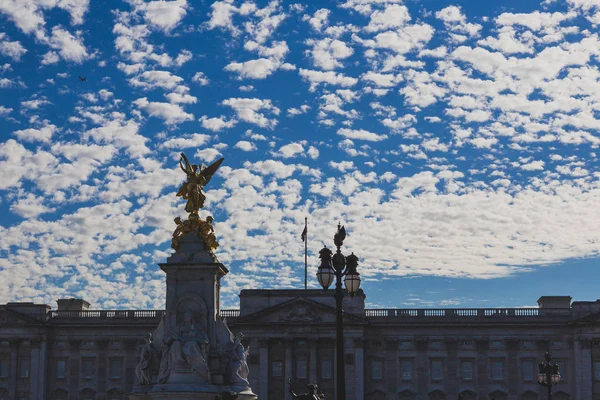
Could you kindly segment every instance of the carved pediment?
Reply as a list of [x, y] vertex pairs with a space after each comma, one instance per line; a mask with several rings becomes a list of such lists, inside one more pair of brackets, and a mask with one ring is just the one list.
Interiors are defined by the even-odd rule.
[[[307, 299], [299, 297], [277, 305], [240, 318], [235, 320], [234, 324], [263, 324], [267, 323], [280, 324], [335, 324], [336, 316], [336, 310], [326, 305]], [[351, 315], [345, 313], [344, 318], [348, 323], [366, 323], [364, 319]]]

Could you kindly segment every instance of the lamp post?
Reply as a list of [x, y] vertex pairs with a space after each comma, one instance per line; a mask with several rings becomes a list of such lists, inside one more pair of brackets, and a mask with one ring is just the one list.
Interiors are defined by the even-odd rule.
[[560, 382], [561, 378], [559, 370], [559, 366], [555, 364], [551, 364], [552, 357], [550, 353], [546, 351], [545, 356], [546, 363], [542, 362], [539, 364], [538, 383], [548, 388], [548, 400], [552, 400], [552, 386], [556, 385]]
[[339, 224], [337, 232], [334, 236], [334, 243], [338, 249], [332, 257], [332, 251], [325, 246], [319, 253], [321, 264], [318, 270], [317, 275], [319, 282], [326, 291], [336, 277], [335, 297], [336, 303], [336, 349], [337, 353], [336, 368], [337, 385], [336, 396], [337, 400], [346, 400], [345, 389], [344, 343], [343, 320], [343, 303], [344, 293], [342, 289], [342, 277], [344, 277], [344, 284], [349, 294], [353, 297], [359, 289], [360, 285], [360, 277], [357, 271], [358, 259], [353, 253], [345, 258], [340, 249], [346, 236], [345, 228]]

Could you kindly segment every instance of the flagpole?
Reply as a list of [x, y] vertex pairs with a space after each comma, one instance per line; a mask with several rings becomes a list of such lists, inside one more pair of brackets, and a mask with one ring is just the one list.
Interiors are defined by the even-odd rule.
[[307, 290], [307, 244], [308, 240], [307, 225], [307, 217], [305, 217], [305, 225], [306, 237], [304, 241], [305, 245], [305, 290]]

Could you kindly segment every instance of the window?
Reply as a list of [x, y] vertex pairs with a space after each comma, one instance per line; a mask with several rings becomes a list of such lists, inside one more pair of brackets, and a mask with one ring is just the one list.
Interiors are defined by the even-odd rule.
[[412, 379], [412, 361], [408, 360], [401, 361], [402, 380], [407, 381], [411, 381]]
[[296, 365], [296, 378], [301, 379], [306, 379], [307, 377], [307, 364], [306, 360], [297, 360]]
[[400, 342], [400, 347], [403, 348], [412, 348], [412, 341], [404, 341]]
[[331, 379], [332, 377], [332, 361], [330, 360], [323, 360], [321, 364], [321, 374], [323, 379]]
[[473, 341], [471, 340], [463, 340], [460, 342], [460, 346], [463, 347], [469, 347], [467, 348], [473, 347]]
[[373, 380], [381, 380], [383, 376], [382, 375], [382, 362], [380, 361], [372, 361], [371, 366], [371, 376]]
[[533, 380], [533, 362], [531, 361], [524, 361], [522, 364], [522, 377], [523, 381], [530, 382], [534, 381]]
[[372, 344], [374, 348], [381, 348], [382, 346], [382, 342], [380, 341], [373, 341]]
[[19, 377], [22, 378], [29, 378], [30, 374], [30, 359], [26, 358], [22, 359], [21, 358], [19, 369]]
[[121, 372], [122, 360], [120, 359], [111, 359], [110, 362], [110, 378], [113, 379], [120, 379], [121, 377]]
[[442, 348], [443, 346], [442, 341], [436, 340], [430, 342], [430, 347], [433, 348]]
[[533, 348], [534, 346], [534, 342], [529, 340], [526, 340], [522, 342], [522, 346], [525, 348]]
[[64, 360], [57, 360], [56, 367], [56, 378], [59, 379], [64, 379], [66, 376], [66, 361]]
[[92, 379], [94, 376], [94, 360], [90, 358], [86, 358], [88, 359], [83, 359], [82, 364], [82, 368], [81, 373], [82, 371], [82, 377], [85, 379]]
[[9, 365], [9, 360], [7, 359], [0, 359], [0, 378], [6, 378], [8, 377]]
[[473, 365], [472, 361], [462, 361], [461, 364], [461, 379], [464, 381], [472, 381], [473, 379]]
[[272, 376], [275, 377], [281, 377], [283, 374], [283, 365], [281, 361], [274, 361], [272, 364]]
[[441, 381], [443, 378], [443, 365], [441, 360], [433, 360], [431, 363], [431, 379], [435, 381]]
[[503, 347], [503, 342], [500, 340], [492, 340], [490, 343], [490, 347], [495, 348], [499, 348]]
[[503, 380], [503, 361], [501, 360], [493, 360], [491, 363], [491, 379], [494, 381], [499, 381]]
[[596, 381], [600, 381], [600, 361], [595, 361], [594, 364], [594, 377]]

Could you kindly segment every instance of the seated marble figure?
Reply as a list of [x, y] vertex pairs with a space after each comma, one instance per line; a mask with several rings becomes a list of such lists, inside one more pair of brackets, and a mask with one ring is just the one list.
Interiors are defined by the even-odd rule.
[[195, 374], [195, 383], [201, 384], [206, 383], [210, 383], [211, 379], [207, 361], [208, 357], [209, 342], [207, 336], [200, 326], [193, 319], [191, 310], [187, 310], [184, 316], [184, 320], [177, 328], [176, 333], [165, 339], [161, 359], [158, 379], [159, 383], [170, 383], [169, 378], [173, 372], [187, 372], [191, 369]]

